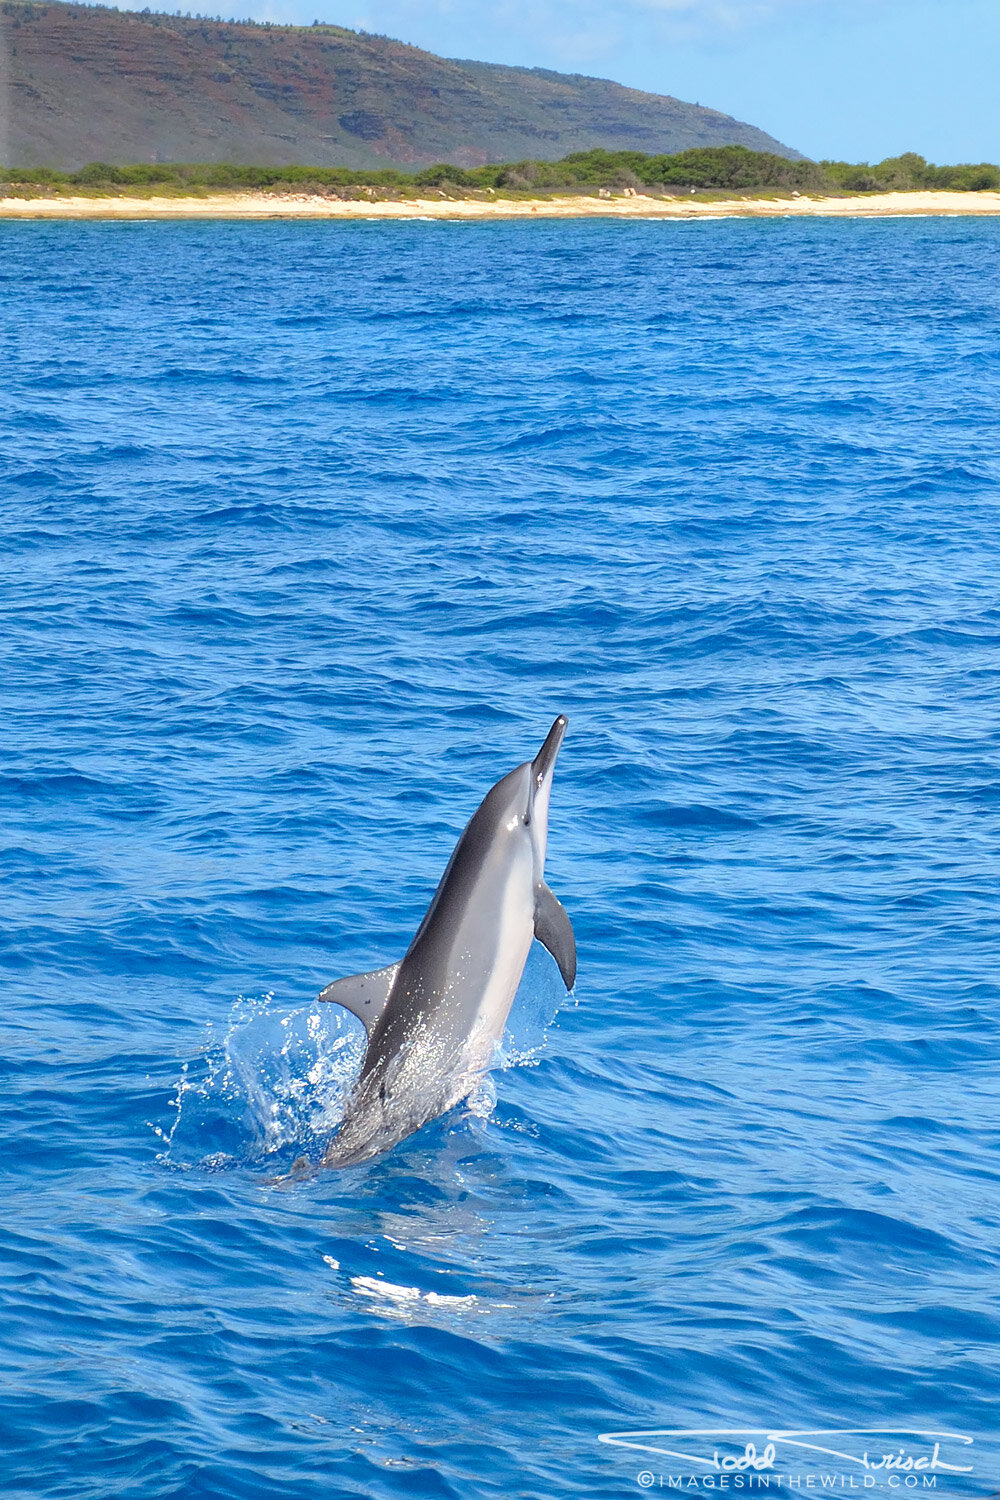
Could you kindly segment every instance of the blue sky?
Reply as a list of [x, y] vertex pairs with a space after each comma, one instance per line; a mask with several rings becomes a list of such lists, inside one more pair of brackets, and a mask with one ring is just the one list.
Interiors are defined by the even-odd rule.
[[911, 149], [936, 162], [1000, 160], [1000, 0], [530, 0], [314, 0], [232, 0], [220, 13], [299, 23], [317, 19], [389, 35], [444, 55], [587, 73], [708, 105], [755, 124], [810, 156], [873, 161]]

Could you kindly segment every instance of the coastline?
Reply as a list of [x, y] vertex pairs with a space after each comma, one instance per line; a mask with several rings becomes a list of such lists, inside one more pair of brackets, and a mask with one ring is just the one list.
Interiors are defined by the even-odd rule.
[[534, 199], [471, 200], [436, 197], [407, 200], [345, 200], [304, 193], [272, 194], [261, 192], [216, 193], [202, 197], [60, 196], [29, 198], [0, 197], [0, 219], [142, 220], [207, 219], [467, 220], [577, 217], [678, 219], [823, 216], [827, 217], [974, 216], [1000, 214], [1000, 191], [939, 191], [888, 192], [840, 197], [788, 197], [699, 199], [617, 195], [613, 197], [556, 196]]

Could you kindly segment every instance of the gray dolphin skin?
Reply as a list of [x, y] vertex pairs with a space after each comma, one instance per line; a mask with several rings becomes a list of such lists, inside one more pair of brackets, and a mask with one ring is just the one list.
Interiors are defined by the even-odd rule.
[[345, 1167], [378, 1155], [465, 1098], [494, 1059], [534, 936], [553, 954], [568, 991], [576, 980], [576, 946], [568, 915], [544, 881], [549, 802], [556, 760], [568, 720], [559, 716], [534, 759], [515, 768], [490, 790], [460, 837], [420, 927], [401, 961], [382, 969], [337, 980], [322, 991], [318, 999], [338, 1003], [363, 1020], [369, 1037], [364, 1063], [339, 1130], [323, 1159], [322, 1166]]

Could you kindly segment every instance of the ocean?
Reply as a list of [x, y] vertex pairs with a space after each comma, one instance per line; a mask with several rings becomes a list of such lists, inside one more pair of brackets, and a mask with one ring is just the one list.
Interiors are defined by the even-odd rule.
[[[355, 223], [0, 223], [2, 647], [2, 1133], [0, 1486], [5, 1500], [275, 1500], [618, 1497], [677, 1492], [983, 1495], [997, 1488], [1000, 731], [1000, 222], [969, 217], [866, 221]], [[392, 962], [407, 948], [461, 829], [492, 782], [534, 754], [557, 712], [570, 718], [553, 791], [546, 876], [576, 927], [580, 976], [569, 998], [547, 953], [533, 949], [498, 1065], [469, 1101], [370, 1163], [276, 1184], [299, 1155], [319, 1161], [361, 1058], [360, 1023], [314, 998], [332, 978]]]

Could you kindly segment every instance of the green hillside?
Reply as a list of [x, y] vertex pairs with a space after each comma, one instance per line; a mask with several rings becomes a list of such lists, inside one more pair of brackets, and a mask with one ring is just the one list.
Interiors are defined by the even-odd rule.
[[0, 96], [0, 130], [6, 119], [6, 140], [0, 140], [0, 163], [74, 170], [89, 162], [219, 162], [413, 169], [444, 160], [465, 168], [525, 158], [551, 160], [596, 147], [654, 154], [735, 144], [793, 159], [798, 154], [754, 127], [710, 109], [583, 76], [444, 59], [399, 42], [327, 25], [299, 28], [124, 11], [45, 0], [3, 0], [0, 4]]

